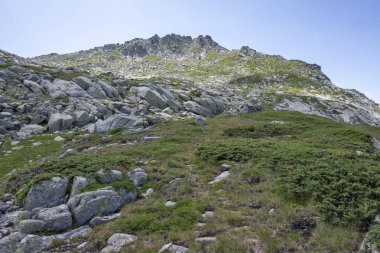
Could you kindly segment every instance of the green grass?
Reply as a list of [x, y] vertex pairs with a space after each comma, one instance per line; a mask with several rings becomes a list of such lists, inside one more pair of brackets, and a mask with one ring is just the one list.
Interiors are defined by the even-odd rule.
[[[26, 188], [44, 178], [55, 175], [62, 175], [71, 177], [75, 175], [90, 176], [100, 169], [119, 169], [125, 174], [135, 166], [141, 166], [149, 173], [149, 182], [139, 193], [152, 186], [154, 193], [149, 199], [141, 199], [125, 206], [118, 220], [96, 227], [91, 238], [91, 249], [95, 252], [106, 245], [107, 238], [117, 232], [138, 234], [137, 248], [127, 247], [124, 252], [157, 252], [162, 246], [170, 241], [190, 248], [190, 252], [202, 252], [200, 245], [193, 240], [200, 236], [217, 236], [217, 243], [206, 246], [206, 252], [250, 252], [258, 246], [265, 252], [357, 252], [365, 231], [379, 209], [379, 151], [374, 149], [371, 140], [372, 136], [379, 138], [380, 130], [374, 127], [342, 124], [323, 118], [303, 115], [299, 112], [265, 112], [235, 117], [229, 116], [218, 116], [208, 120], [208, 125], [204, 127], [195, 126], [193, 119], [162, 123], [144, 132], [125, 136], [118, 132], [110, 133], [97, 133], [87, 136], [73, 138], [65, 143], [65, 148], [75, 148], [79, 153], [62, 161], [51, 159], [34, 166], [22, 169], [8, 182], [8, 190], [17, 189], [22, 185]], [[212, 185], [207, 183], [220, 173], [220, 163], [240, 164], [230, 170], [231, 174], [225, 181]], [[129, 142], [140, 141], [143, 136], [161, 136], [159, 140], [147, 143], [139, 142], [132, 145], [119, 145]], [[293, 225], [306, 216], [310, 228], [306, 234], [303, 227], [299, 228]], [[131, 187], [130, 182], [121, 181], [110, 184], [116, 188]], [[214, 217], [204, 220], [201, 215], [206, 209], [215, 211]], [[170, 208], [163, 206], [167, 200], [177, 201], [177, 206]], [[108, 144], [114, 145], [83, 152], [87, 148], [94, 146], [103, 146]], [[94, 190], [106, 185], [95, 184], [84, 190]], [[377, 240], [376, 227], [372, 227], [373, 240]], [[272, 124], [273, 120], [284, 121], [286, 124]], [[272, 215], [267, 215], [271, 207], [277, 211]], [[203, 227], [196, 227], [197, 222], [206, 223]], [[358, 155], [356, 151], [362, 151], [363, 155]], [[9, 158], [11, 164], [17, 162]]]
[[140, 235], [155, 234], [166, 234], [170, 231], [185, 231], [193, 229], [196, 221], [197, 221], [205, 208], [200, 202], [187, 199], [179, 201], [174, 207], [167, 207], [162, 203], [135, 209], [129, 210], [129, 215], [116, 223], [119, 229], [127, 233], [136, 233]]

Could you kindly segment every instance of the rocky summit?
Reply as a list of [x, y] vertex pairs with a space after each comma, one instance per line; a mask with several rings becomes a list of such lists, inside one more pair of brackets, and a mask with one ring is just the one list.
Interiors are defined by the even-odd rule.
[[156, 35], [148, 39], [134, 39], [121, 44], [110, 44], [69, 54], [51, 54], [30, 58], [25, 58], [0, 50], [0, 197], [0, 253], [75, 252], [221, 252], [377, 252], [380, 247], [380, 105], [355, 90], [348, 90], [335, 86], [318, 65], [262, 53], [245, 46], [237, 50], [226, 49], [208, 36], [191, 37], [172, 34], [161, 37]]

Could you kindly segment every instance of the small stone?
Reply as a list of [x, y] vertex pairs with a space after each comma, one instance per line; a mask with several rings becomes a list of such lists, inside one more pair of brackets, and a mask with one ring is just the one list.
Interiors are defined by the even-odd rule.
[[188, 248], [182, 246], [176, 245], [171, 242], [163, 246], [162, 247], [159, 251], [159, 253], [184, 253], [188, 251]]
[[144, 193], [141, 195], [145, 198], [149, 198], [152, 193], [153, 195], [154, 189], [152, 188], [148, 188], [150, 189], [147, 189], [146, 193]]
[[144, 142], [150, 142], [161, 139], [161, 137], [157, 136], [145, 136], [147, 137], [143, 137], [142, 140]]
[[221, 170], [224, 171], [226, 171], [232, 168], [232, 165], [226, 164], [222, 164], [221, 166]]
[[286, 123], [283, 121], [278, 120], [274, 120], [270, 123], [275, 124], [281, 124], [281, 125]]
[[67, 157], [72, 155], [74, 154], [74, 150], [72, 149], [68, 149], [57, 159], [61, 160], [67, 158]]
[[275, 208], [271, 208], [269, 212], [267, 213], [270, 215], [274, 215], [276, 210]]
[[214, 184], [226, 179], [230, 176], [230, 172], [229, 171], [225, 171], [221, 173], [221, 174], [214, 178], [215, 179], [211, 181], [207, 184]]
[[81, 250], [87, 247], [88, 243], [89, 242], [86, 242], [79, 244], [77, 247], [78, 250]]
[[131, 181], [133, 181], [134, 185], [139, 186], [143, 186], [148, 180], [148, 175], [145, 171], [145, 170], [141, 168], [137, 168], [132, 171], [134, 172], [128, 172], [128, 176]]
[[253, 202], [248, 205], [250, 208], [259, 209], [261, 208], [261, 205], [256, 202]]
[[120, 213], [116, 213], [116, 214], [100, 217], [94, 217], [89, 223], [90, 226], [93, 227], [98, 226], [98, 225], [106, 223], [111, 221], [114, 220], [120, 216]]
[[59, 136], [58, 136], [54, 138], [54, 141], [60, 141], [58, 142], [63, 141], [65, 140], [65, 139]]
[[133, 235], [128, 234], [116, 233], [109, 238], [107, 242], [108, 244], [108, 246], [102, 249], [101, 252], [102, 253], [119, 252], [123, 246], [125, 246], [130, 244], [137, 240], [137, 237]]
[[202, 217], [205, 218], [212, 218], [213, 217], [215, 213], [211, 211], [206, 211], [203, 215], [202, 213]]
[[165, 206], [170, 207], [172, 207], [176, 205], [176, 202], [172, 201], [167, 201], [165, 204]]
[[196, 238], [195, 241], [201, 243], [211, 243], [216, 241], [216, 237], [199, 237], [201, 238]]
[[198, 116], [195, 120], [195, 125], [199, 126], [203, 126], [207, 125], [207, 122], [205, 117]]

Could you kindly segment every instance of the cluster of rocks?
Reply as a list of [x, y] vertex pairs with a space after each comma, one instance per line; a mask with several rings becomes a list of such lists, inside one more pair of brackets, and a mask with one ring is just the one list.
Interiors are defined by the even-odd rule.
[[[87, 178], [79, 176], [74, 177], [71, 183], [68, 178], [60, 177], [54, 177], [43, 181], [31, 187], [26, 197], [22, 207], [15, 206], [14, 201], [9, 195], [6, 203], [0, 202], [1, 211], [0, 222], [0, 252], [8, 253], [19, 252], [31, 253], [40, 252], [50, 246], [55, 239], [68, 240], [79, 237], [85, 236], [91, 232], [93, 227], [115, 219], [120, 215], [116, 212], [121, 209], [124, 205], [137, 199], [137, 188], [133, 190], [127, 190], [123, 188], [115, 188], [111, 186], [106, 186], [96, 190], [82, 192], [84, 188], [96, 183], [100, 183], [106, 185], [115, 181], [126, 180], [130, 180], [136, 187], [144, 185], [148, 179], [148, 174], [141, 168], [136, 168], [128, 174], [128, 179], [125, 179], [123, 174], [117, 170], [111, 170], [109, 171], [101, 170], [97, 172], [96, 178]], [[108, 250], [101, 251], [106, 252], [115, 251], [120, 245], [115, 243], [110, 238]], [[53, 235], [41, 235], [41, 233], [50, 233]]]
[[[12, 132], [16, 139], [24, 139], [33, 134], [41, 133], [46, 131], [53, 132], [76, 129], [84, 129], [90, 131], [105, 131], [120, 128], [129, 131], [138, 131], [163, 120], [180, 119], [190, 117], [211, 117], [225, 112], [238, 113], [248, 113], [262, 110], [261, 105], [253, 105], [248, 101], [241, 98], [231, 98], [220, 92], [203, 90], [196, 87], [188, 87], [184, 86], [172, 88], [170, 83], [143, 83], [133, 86], [126, 80], [113, 79], [113, 82], [94, 77], [90, 79], [85, 76], [74, 77], [71, 81], [56, 79], [55, 75], [58, 70], [46, 68], [37, 71], [27, 67], [15, 65], [0, 70], [0, 92], [0, 136]], [[75, 73], [71, 70], [59, 70], [68, 75]]]

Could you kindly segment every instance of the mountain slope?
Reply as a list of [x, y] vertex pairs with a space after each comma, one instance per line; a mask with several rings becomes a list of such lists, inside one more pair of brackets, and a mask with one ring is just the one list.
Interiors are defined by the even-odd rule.
[[[380, 106], [355, 90], [345, 90], [334, 85], [327, 76], [323, 74], [320, 66], [296, 60], [287, 60], [280, 56], [265, 55], [247, 47], [243, 47], [239, 50], [228, 50], [220, 46], [208, 36], [200, 36], [193, 39], [173, 34], [160, 38], [156, 35], [148, 40], [137, 39], [120, 44], [113, 44], [71, 54], [42, 56], [30, 59], [38, 63], [60, 67], [74, 67], [94, 74], [98, 74], [110, 72], [119, 77], [136, 79], [173, 78], [192, 83], [199, 87], [224, 91], [229, 90], [247, 97], [262, 97], [263, 102], [270, 102], [287, 96], [293, 99], [281, 100], [276, 109], [284, 109], [297, 110], [322, 116], [326, 114], [314, 105], [304, 105], [302, 101], [308, 101], [304, 98], [311, 97], [318, 104], [329, 107], [337, 107], [338, 113], [333, 118], [347, 122], [379, 125], [380, 113]], [[345, 112], [345, 107], [353, 109], [358, 108], [358, 112]], [[304, 97], [300, 101], [297, 97]]]
[[170, 35], [161, 38], [137, 39], [121, 44], [108, 45], [67, 55], [54, 54], [27, 59], [0, 50], [0, 196], [0, 253], [87, 252], [235, 253], [294, 252], [375, 252], [380, 245], [379, 213], [380, 209], [380, 130], [379, 105], [354, 90], [344, 90], [334, 85], [318, 65], [261, 54], [247, 47], [236, 50], [226, 50], [208, 36], [190, 37]]
[[[6, 151], [18, 146], [25, 146], [20, 150], [14, 150], [11, 155], [0, 154], [0, 167], [17, 163], [17, 170], [8, 177], [7, 191], [15, 195], [20, 203], [28, 203], [41, 182], [51, 198], [60, 187], [51, 188], [47, 180], [52, 177], [67, 178], [71, 183], [67, 187], [78, 188], [80, 192], [62, 205], [68, 205], [73, 218], [72, 227], [67, 231], [54, 231], [28, 232], [34, 236], [18, 235], [24, 242], [0, 240], [0, 248], [7, 244], [10, 250], [1, 252], [38, 252], [39, 246], [32, 241], [40, 242], [45, 252], [98, 252], [107, 247], [107, 239], [116, 233], [131, 234], [138, 237], [122, 247], [122, 252], [157, 252], [169, 243], [187, 248], [189, 252], [223, 253], [268, 252], [358, 252], [362, 240], [380, 205], [378, 171], [379, 151], [374, 148], [371, 136], [380, 137], [379, 129], [374, 127], [342, 124], [323, 118], [292, 112], [263, 112], [239, 116], [218, 116], [208, 120], [208, 126], [196, 126], [193, 120], [161, 123], [154, 128], [138, 133], [126, 135], [116, 131], [95, 133], [90, 135], [80, 132], [37, 135], [33, 137], [33, 142], [25, 140], [13, 146], [9, 142], [4, 147]], [[72, 202], [85, 194], [89, 197], [111, 189], [135, 189], [129, 182], [129, 176], [138, 168], [148, 173], [148, 179], [139, 185], [138, 198], [122, 207], [118, 215], [98, 223], [90, 222], [91, 228], [81, 222], [78, 214], [104, 217], [104, 212], [93, 197], [90, 209], [72, 207]], [[120, 171], [124, 177], [102, 181], [101, 171]], [[17, 210], [0, 217], [1, 227], [19, 211], [15, 205], [10, 205]], [[13, 234], [26, 229], [17, 225], [6, 227]], [[63, 159], [57, 159], [67, 149], [74, 149], [75, 153]], [[51, 216], [58, 222], [69, 212], [62, 212], [61, 216]], [[220, 174], [226, 175], [217, 183], [214, 178]], [[63, 142], [54, 141], [58, 135], [65, 138]], [[78, 179], [89, 184], [78, 185]], [[46, 210], [37, 208], [32, 214]], [[35, 141], [42, 144], [33, 148]], [[42, 154], [44, 159], [35, 158]], [[151, 187], [150, 194], [145, 194]]]

